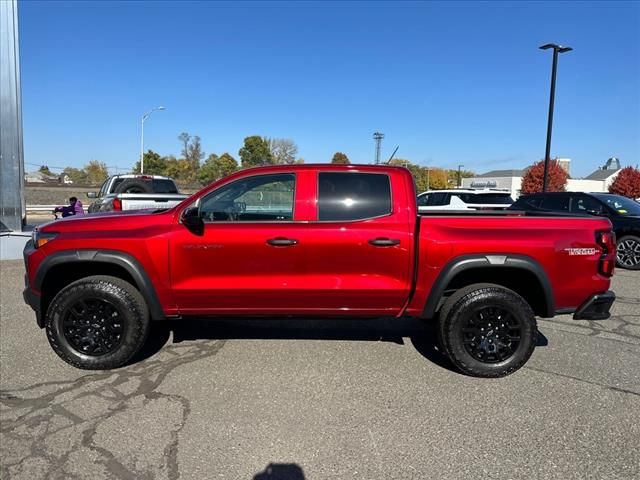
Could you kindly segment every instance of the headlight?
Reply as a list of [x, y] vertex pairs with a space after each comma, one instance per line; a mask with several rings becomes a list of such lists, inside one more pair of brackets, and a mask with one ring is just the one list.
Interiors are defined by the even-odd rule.
[[56, 232], [40, 232], [36, 227], [32, 233], [32, 237], [34, 248], [39, 248], [55, 238], [59, 234]]

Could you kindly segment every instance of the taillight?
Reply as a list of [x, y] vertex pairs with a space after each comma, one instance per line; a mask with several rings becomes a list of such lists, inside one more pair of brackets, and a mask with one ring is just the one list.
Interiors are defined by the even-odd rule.
[[122, 202], [119, 198], [115, 198], [112, 203], [113, 209], [113, 210], [120, 211], [122, 210]]
[[596, 242], [602, 249], [602, 253], [599, 260], [599, 272], [603, 275], [609, 277], [613, 275], [615, 266], [616, 256], [616, 247], [615, 234], [611, 231], [598, 231], [596, 234]]

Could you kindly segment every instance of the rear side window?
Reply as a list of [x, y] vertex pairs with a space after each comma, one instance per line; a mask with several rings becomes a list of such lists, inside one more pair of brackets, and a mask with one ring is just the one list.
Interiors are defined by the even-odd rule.
[[569, 211], [569, 196], [554, 196], [556, 195], [544, 198], [542, 204], [542, 208], [544, 209], [556, 211]]
[[418, 206], [426, 206], [428, 203], [429, 198], [430, 194], [427, 194], [419, 196], [417, 200]]
[[178, 193], [177, 188], [175, 184], [172, 180], [164, 179], [153, 179], [153, 192], [157, 193], [166, 194], [174, 194]]
[[359, 220], [377, 217], [390, 214], [392, 210], [390, 181], [388, 175], [367, 173], [333, 172], [320, 172], [319, 177], [318, 204], [318, 219], [322, 221], [342, 221]]
[[450, 194], [448, 193], [431, 193], [428, 205], [431, 206], [437, 206], [448, 205], [450, 200]]

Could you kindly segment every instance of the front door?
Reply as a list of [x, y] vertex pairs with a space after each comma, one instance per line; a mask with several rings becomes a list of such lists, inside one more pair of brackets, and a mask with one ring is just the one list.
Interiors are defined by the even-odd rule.
[[233, 181], [211, 192], [199, 201], [199, 212], [204, 221], [204, 232], [200, 234], [193, 233], [183, 225], [177, 223], [170, 242], [170, 258], [172, 286], [180, 313], [188, 315], [236, 313], [245, 314], [274, 314], [289, 311], [297, 302], [296, 291], [303, 283], [304, 259], [300, 237], [306, 224], [294, 221], [296, 175], [292, 173], [277, 173], [252, 176]]

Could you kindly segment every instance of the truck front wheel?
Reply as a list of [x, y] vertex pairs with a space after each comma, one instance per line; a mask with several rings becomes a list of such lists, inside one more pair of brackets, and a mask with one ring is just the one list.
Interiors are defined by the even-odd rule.
[[64, 361], [77, 368], [95, 370], [116, 368], [125, 365], [140, 349], [146, 340], [149, 328], [149, 315], [147, 306], [140, 292], [130, 284], [118, 278], [109, 276], [90, 276], [69, 284], [56, 295], [48, 308], [45, 321], [47, 336], [52, 348]]
[[509, 289], [494, 284], [471, 285], [457, 292], [448, 299], [441, 309], [439, 331], [441, 343], [446, 353], [454, 364], [465, 374], [477, 377], [501, 377], [511, 374], [523, 366], [530, 357], [535, 347], [537, 335], [537, 329], [535, 316], [530, 306], [520, 295]]

